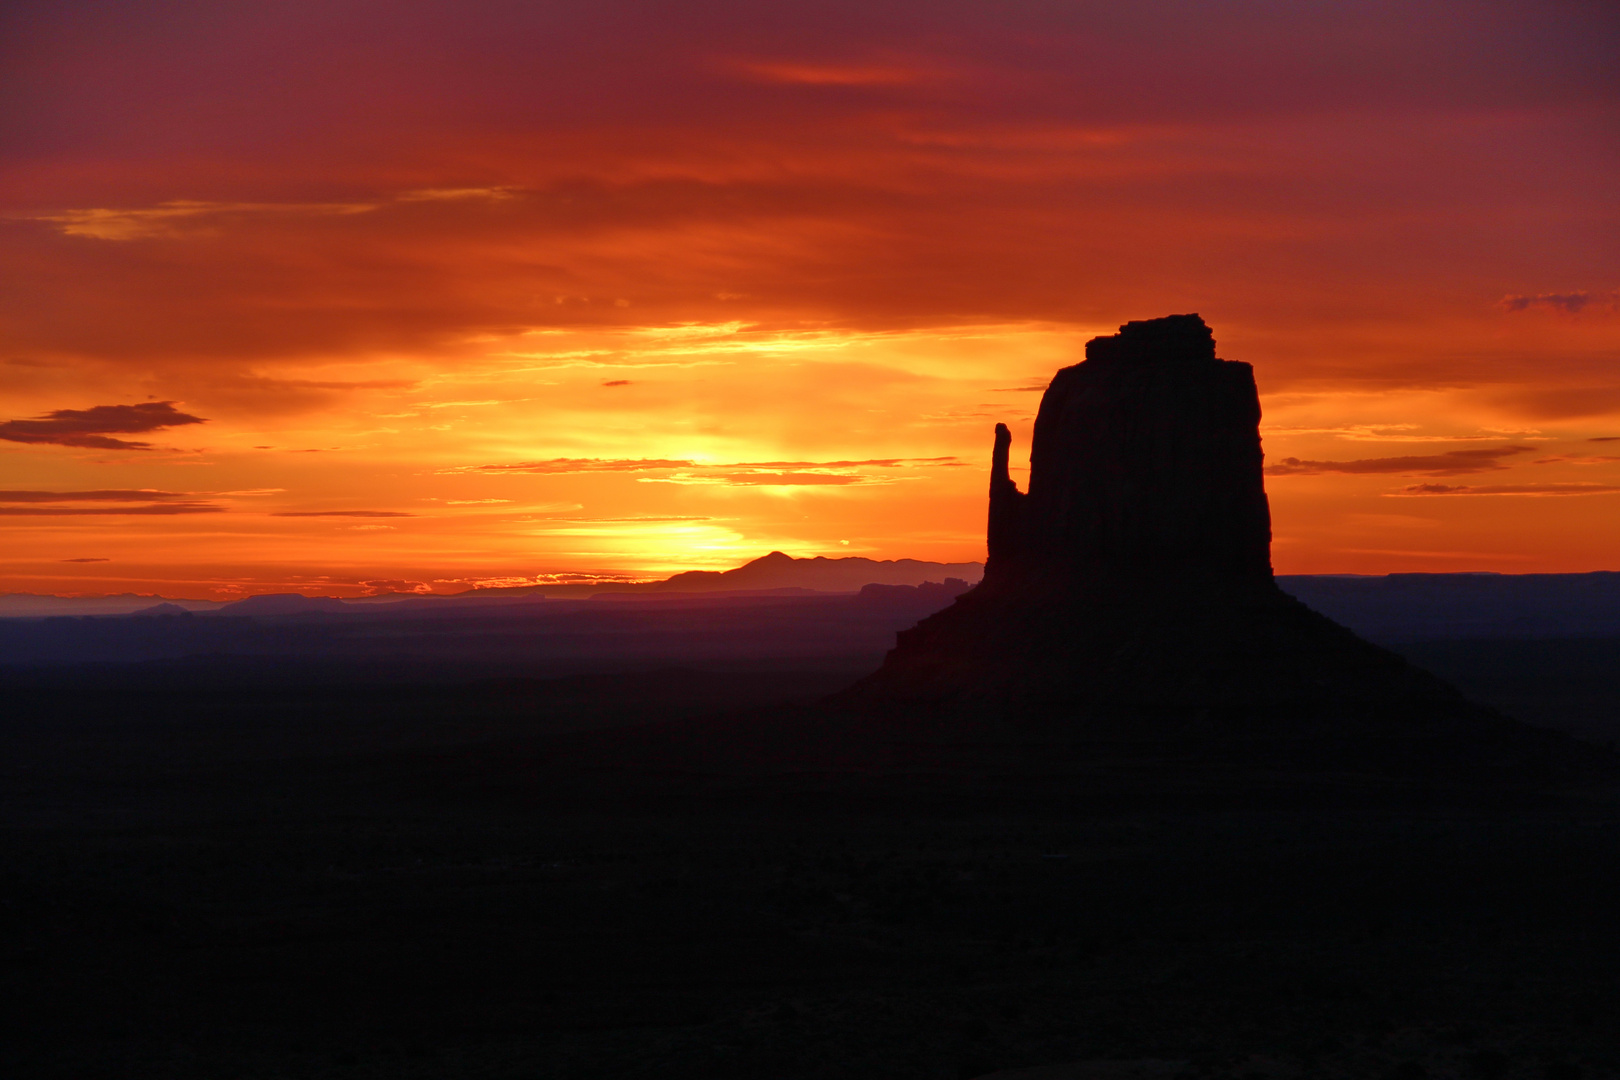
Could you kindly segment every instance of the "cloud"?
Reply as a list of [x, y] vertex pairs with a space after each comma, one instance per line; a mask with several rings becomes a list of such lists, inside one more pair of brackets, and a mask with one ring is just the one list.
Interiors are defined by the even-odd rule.
[[414, 517], [419, 515], [404, 512], [369, 510], [339, 510], [335, 511], [295, 511], [273, 512], [268, 516], [285, 517], [334, 517], [357, 518], [399, 518]]
[[899, 468], [914, 466], [951, 466], [960, 464], [958, 457], [948, 455], [928, 458], [895, 458], [825, 461], [781, 461], [706, 463], [688, 459], [581, 459], [561, 458], [541, 461], [456, 467], [448, 472], [513, 472], [551, 474], [570, 474], [604, 472], [639, 472], [687, 470], [722, 471], [726, 470], [843, 469], [866, 467]]
[[1620, 461], [1620, 456], [1614, 455], [1596, 455], [1590, 456], [1568, 455], [1554, 455], [1544, 458], [1536, 459], [1533, 464], [1554, 464], [1559, 463], [1581, 465], [1600, 465]]
[[642, 478], [641, 482], [689, 485], [751, 486], [847, 486], [891, 482], [885, 478], [859, 474], [824, 473], [747, 472], [735, 473], [678, 474], [659, 478]]
[[171, 492], [153, 489], [107, 489], [66, 492], [35, 490], [0, 490], [0, 502], [45, 503], [83, 501], [114, 502], [149, 502], [162, 500], [187, 499], [194, 497], [196, 493]]
[[366, 591], [364, 595], [381, 595], [393, 593], [432, 594], [434, 590], [430, 584], [424, 582], [405, 579], [372, 579], [358, 582]]
[[1423, 455], [1338, 461], [1313, 461], [1291, 457], [1282, 459], [1280, 463], [1266, 467], [1264, 473], [1274, 476], [1335, 474], [1398, 474], [1403, 473], [1440, 476], [1460, 475], [1506, 469], [1497, 459], [1531, 451], [1532, 447], [1510, 446], [1501, 448], [1461, 450], [1435, 455]]
[[0, 440], [34, 444], [53, 444], [74, 447], [127, 450], [150, 450], [151, 443], [110, 438], [109, 435], [151, 432], [177, 426], [208, 422], [203, 418], [177, 411], [172, 400], [128, 405], [104, 405], [82, 410], [64, 409], [53, 411], [31, 420], [16, 420], [0, 423]]
[[919, 467], [953, 467], [963, 465], [957, 457], [948, 455], [924, 458], [853, 459], [828, 461], [771, 461], [716, 463], [681, 459], [554, 459], [547, 461], [460, 467], [449, 472], [509, 472], [559, 474], [618, 472], [634, 474], [659, 474], [637, 476], [638, 482], [683, 485], [755, 487], [833, 487], [894, 483], [896, 477], [865, 471], [874, 469], [895, 470]]
[[698, 463], [685, 459], [590, 459], [558, 458], [550, 460], [460, 467], [445, 471], [460, 472], [567, 474], [606, 472], [638, 472], [695, 467]]
[[1600, 308], [1612, 310], [1620, 296], [1620, 292], [1599, 293], [1595, 294], [1584, 290], [1568, 293], [1546, 293], [1530, 295], [1506, 295], [1498, 303], [1500, 309], [1510, 312], [1524, 311], [1533, 308], [1542, 308], [1572, 314], [1577, 314], [1589, 308]]
[[516, 189], [508, 186], [491, 187], [433, 188], [405, 191], [395, 197], [402, 202], [442, 201], [453, 200], [502, 200], [514, 197]]
[[1620, 494], [1620, 485], [1577, 483], [1552, 483], [1546, 484], [1468, 486], [1464, 485], [1422, 484], [1407, 487], [1385, 495], [1399, 497], [1458, 495], [1495, 496], [1570, 496]]
[[124, 241], [181, 234], [187, 220], [249, 214], [294, 214], [319, 215], [364, 213], [376, 209], [376, 204], [239, 203], [172, 200], [152, 207], [134, 208], [94, 208], [68, 209], [56, 214], [38, 215], [32, 219], [57, 223], [64, 235], [112, 241]]
[[902, 458], [847, 460], [822, 462], [806, 461], [786, 461], [742, 462], [730, 467], [757, 469], [804, 468], [846, 468], [871, 466], [892, 468], [919, 465], [946, 465], [959, 463], [959, 459], [951, 455], [926, 458]]
[[73, 558], [58, 560], [63, 563], [87, 563], [110, 562], [110, 559], [105, 557], [82, 557], [78, 558]]
[[0, 506], [0, 516], [72, 516], [115, 515], [166, 516], [224, 512], [225, 508], [216, 504], [197, 502], [163, 503], [135, 506], [91, 508], [83, 507], [26, 506]]
[[582, 517], [558, 518], [554, 520], [570, 523], [668, 523], [676, 522], [709, 521], [714, 519], [708, 516], [660, 516], [642, 515], [627, 517]]
[[1594, 442], [1609, 442], [1620, 441], [1620, 436], [1606, 436], [1602, 437], [1593, 437], [1588, 439], [1587, 441]]
[[902, 84], [915, 82], [925, 77], [927, 73], [899, 66], [873, 65], [856, 66], [786, 62], [756, 62], [740, 65], [750, 75], [768, 82], [820, 86], [862, 86]]
[[1403, 443], [1426, 442], [1442, 442], [1447, 443], [1496, 441], [1506, 438], [1528, 440], [1547, 439], [1536, 429], [1515, 430], [1482, 429], [1481, 433], [1470, 435], [1448, 434], [1425, 435], [1416, 433], [1419, 424], [1387, 424], [1379, 425], [1353, 424], [1328, 427], [1296, 427], [1278, 426], [1262, 423], [1260, 430], [1263, 436], [1330, 435], [1346, 441], [1399, 442]]
[[[225, 507], [198, 499], [196, 492], [176, 492], [151, 489], [103, 489], [79, 491], [0, 490], [0, 516], [98, 516], [117, 515], [162, 516], [225, 512]], [[87, 502], [115, 504], [110, 506], [53, 505]]]

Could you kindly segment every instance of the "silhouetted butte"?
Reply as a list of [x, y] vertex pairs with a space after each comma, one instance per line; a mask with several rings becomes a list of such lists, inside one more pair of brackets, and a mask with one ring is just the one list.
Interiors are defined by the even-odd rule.
[[1009, 474], [1010, 432], [997, 424], [992, 462], [986, 572], [981, 585], [901, 635], [881, 669], [844, 694], [843, 703], [869, 711], [958, 712], [1099, 722], [1116, 731], [1164, 731], [1166, 724], [1323, 734], [1376, 728], [1389, 732], [1509, 724], [1442, 682], [1314, 612], [1276, 587], [1270, 562], [1270, 515], [1263, 484], [1259, 402], [1251, 365], [1217, 358], [1213, 333], [1198, 315], [1126, 323], [1117, 334], [1089, 341], [1084, 362], [1058, 371], [1044, 395], [1034, 429], [1028, 490], [1021, 493]]

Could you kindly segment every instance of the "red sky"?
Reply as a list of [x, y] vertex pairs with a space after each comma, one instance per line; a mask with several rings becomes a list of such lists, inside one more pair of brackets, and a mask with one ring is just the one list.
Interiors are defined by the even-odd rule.
[[1620, 11], [1608, 3], [692, 3], [688, 4], [56, 2], [7, 4], [0, 28], [0, 249], [8, 285], [0, 296], [0, 591], [228, 596], [245, 591], [463, 588], [471, 582], [728, 566], [765, 552], [979, 559], [991, 426], [1006, 420], [1023, 455], [1038, 389], [1092, 337], [1128, 320], [1196, 310], [1214, 327], [1223, 357], [1254, 363], [1262, 397], [1279, 572], [1620, 570]]

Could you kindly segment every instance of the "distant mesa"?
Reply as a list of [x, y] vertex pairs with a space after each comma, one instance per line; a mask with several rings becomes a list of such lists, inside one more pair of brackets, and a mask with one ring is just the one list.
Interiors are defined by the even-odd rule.
[[262, 616], [304, 614], [323, 612], [335, 612], [347, 610], [347, 606], [343, 600], [333, 597], [311, 597], [295, 593], [279, 594], [260, 594], [227, 604], [218, 609], [221, 614]]
[[914, 586], [871, 583], [862, 587], [857, 598], [865, 602], [879, 604], [890, 601], [916, 602], [946, 604], [974, 587], [968, 581], [958, 578], [947, 578], [942, 582], [926, 581]]
[[989, 494], [988, 557], [982, 584], [899, 636], [881, 669], [841, 696], [847, 706], [934, 712], [944, 707], [1007, 715], [1081, 718], [1126, 729], [1207, 723], [1265, 728], [1277, 724], [1441, 724], [1504, 719], [1467, 701], [1449, 686], [1313, 611], [1277, 588], [1269, 561], [1270, 517], [1263, 482], [1257, 389], [1249, 364], [1218, 359], [1211, 329], [1195, 314], [1125, 324], [1117, 334], [1089, 341], [1084, 362], [1058, 372], [1043, 396], [1034, 430], [1028, 490], [1020, 492], [1009, 476], [1010, 432], [996, 427]]

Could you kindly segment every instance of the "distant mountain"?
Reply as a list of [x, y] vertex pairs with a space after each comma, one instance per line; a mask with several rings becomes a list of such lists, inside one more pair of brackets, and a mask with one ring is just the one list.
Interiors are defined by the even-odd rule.
[[144, 608], [133, 613], [137, 616], [158, 617], [183, 616], [191, 616], [192, 612], [188, 609], [172, 602], [164, 602], [151, 607]]
[[0, 618], [38, 618], [64, 616], [96, 616], [133, 614], [164, 603], [170, 603], [191, 611], [211, 611], [222, 607], [221, 602], [189, 599], [171, 599], [157, 595], [129, 593], [99, 596], [67, 597], [44, 594], [12, 593], [0, 595]]
[[690, 571], [677, 574], [664, 581], [652, 583], [649, 592], [692, 592], [799, 588], [836, 592], [857, 592], [869, 584], [913, 586], [953, 578], [975, 583], [982, 577], [983, 567], [981, 563], [936, 563], [909, 559], [877, 561], [861, 557], [829, 558], [821, 556], [797, 559], [778, 551], [774, 551], [729, 571]]
[[869, 584], [913, 586], [955, 578], [975, 585], [983, 575], [983, 563], [943, 563], [909, 559], [875, 560], [862, 557], [829, 558], [822, 556], [796, 559], [777, 550], [728, 571], [687, 571], [657, 582], [609, 582], [479, 589], [459, 596], [533, 593], [562, 599], [607, 594], [639, 594], [768, 592], [782, 590], [809, 590], [819, 592], [856, 593]]

